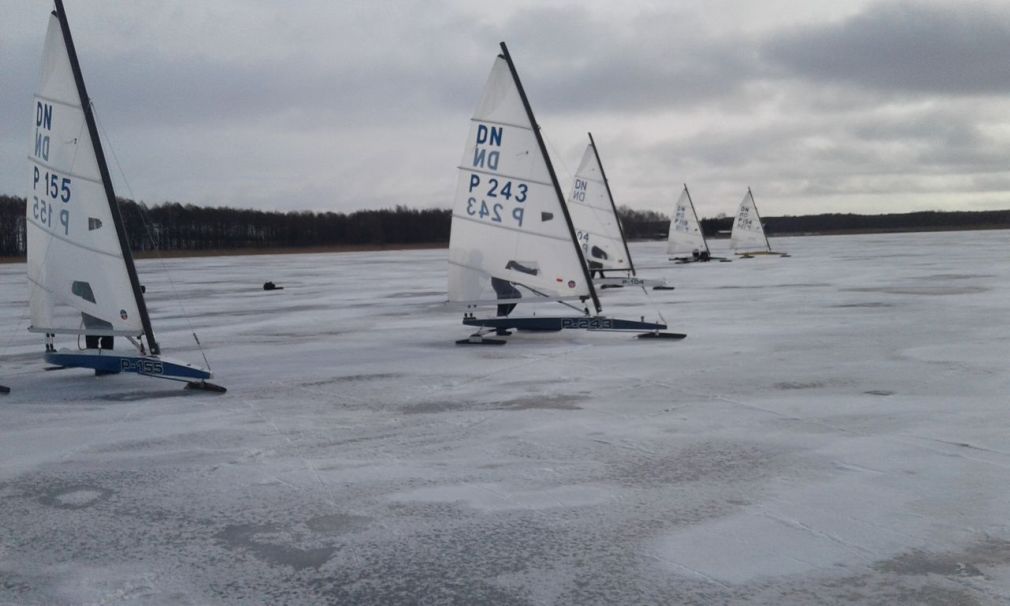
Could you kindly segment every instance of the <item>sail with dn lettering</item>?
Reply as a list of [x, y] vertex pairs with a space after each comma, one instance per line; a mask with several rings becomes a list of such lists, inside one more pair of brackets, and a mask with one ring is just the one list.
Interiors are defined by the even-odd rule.
[[567, 204], [575, 229], [576, 237], [597, 287], [608, 288], [628, 286], [651, 287], [656, 290], [673, 290], [664, 280], [650, 279], [637, 277], [635, 266], [617, 212], [611, 189], [592, 133], [588, 133], [589, 141], [578, 168]]
[[668, 235], [667, 253], [670, 259], [675, 261], [679, 264], [715, 260], [727, 262], [730, 260], [722, 257], [712, 257], [709, 247], [705, 238], [688, 188], [685, 184], [681, 194], [676, 203], [670, 225]]
[[[599, 320], [600, 316], [591, 314], [589, 306], [599, 315], [601, 308], [549, 155], [506, 45], [502, 43], [471, 121], [454, 196], [448, 264], [448, 298], [451, 303], [465, 308], [463, 324], [477, 327], [478, 331], [458, 344], [503, 344], [504, 340], [483, 338], [489, 332], [506, 336], [511, 329], [553, 331], [571, 328], [594, 330], [646, 330], [659, 337], [666, 324], [619, 320], [582, 322], [587, 318]], [[511, 317], [515, 307], [544, 302], [561, 303], [579, 313], [573, 317]], [[496, 310], [493, 317], [476, 317], [482, 307]]]
[[453, 208], [449, 253], [449, 301], [470, 305], [504, 304], [530, 301], [534, 299], [588, 301], [598, 309], [598, 302], [579, 248], [576, 244], [567, 210], [559, 198], [556, 180], [506, 56], [499, 56], [495, 60], [481, 99], [471, 120], [469, 134], [461, 162]]
[[764, 228], [751, 190], [749, 187], [739, 206], [731, 231], [730, 246], [737, 254], [746, 257], [751, 257], [755, 255], [771, 255], [788, 256], [787, 254], [772, 251], [770, 244], [765, 234]]
[[589, 132], [589, 142], [576, 172], [572, 189], [568, 199], [568, 206], [576, 231], [576, 236], [591, 270], [608, 270], [628, 272], [635, 276], [635, 270], [606, 178], [592, 134]]
[[[26, 212], [27, 234], [27, 270], [30, 292], [31, 331], [45, 334], [46, 360], [55, 366], [90, 368], [101, 374], [128, 372], [188, 382], [192, 388], [223, 389], [205, 382], [212, 373], [186, 363], [161, 358], [120, 213], [62, 1], [58, 0], [48, 22], [39, 83], [32, 103], [32, 132]], [[55, 340], [58, 335], [72, 335], [84, 347], [56, 351]], [[122, 354], [114, 353], [115, 338], [125, 338], [138, 352]]]

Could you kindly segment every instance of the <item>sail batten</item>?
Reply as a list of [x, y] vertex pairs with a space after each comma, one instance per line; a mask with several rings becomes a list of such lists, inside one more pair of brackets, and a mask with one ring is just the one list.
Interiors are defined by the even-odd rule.
[[57, 104], [73, 109], [79, 110], [83, 112], [83, 108], [80, 104], [58, 99], [51, 97], [44, 96], [36, 94], [34, 99], [45, 101], [50, 103]]
[[[68, 245], [82, 250], [112, 257], [118, 259], [123, 259], [122, 254], [110, 251], [103, 250], [80, 243], [55, 233], [49, 233], [49, 237], [63, 241]], [[39, 223], [33, 219], [29, 218], [25, 221], [41, 230], [45, 230], [46, 226]]]
[[484, 119], [471, 118], [471, 122], [482, 122], [488, 124], [492, 124], [498, 126], [503, 126], [525, 130], [533, 131], [534, 129], [527, 125]]
[[69, 171], [62, 171], [57, 167], [42, 161], [30, 155], [29, 154], [28, 160], [42, 168], [52, 171], [56, 171], [65, 176], [76, 179], [90, 182], [99, 185], [103, 184], [99, 178], [95, 178], [82, 174]]
[[513, 175], [487, 170], [477, 169], [463, 165], [456, 167], [460, 170], [463, 170], [489, 176], [502, 177], [509, 179], [520, 179], [524, 178], [526, 182], [550, 187], [554, 185], [548, 181], [538, 181], [534, 179], [525, 178], [521, 175]]
[[[531, 302], [596, 298], [579, 250], [554, 172], [506, 48], [502, 44], [502, 54], [496, 57], [480, 100], [470, 122], [470, 131], [460, 164], [452, 218], [449, 253], [448, 292], [450, 302], [471, 305], [490, 305], [508, 302]], [[535, 296], [525, 297], [520, 289], [531, 291]]]

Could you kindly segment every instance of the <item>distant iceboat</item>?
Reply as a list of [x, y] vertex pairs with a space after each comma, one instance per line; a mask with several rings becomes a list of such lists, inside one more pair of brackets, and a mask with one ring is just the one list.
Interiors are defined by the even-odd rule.
[[[34, 98], [33, 151], [30, 155], [32, 177], [27, 199], [27, 267], [30, 286], [31, 331], [45, 334], [45, 360], [59, 368], [92, 368], [96, 374], [130, 373], [185, 382], [192, 388], [225, 391], [221, 387], [205, 382], [213, 375], [207, 370], [161, 357], [120, 214], [62, 1], [55, 0], [55, 10], [50, 16], [45, 45], [40, 83]], [[84, 337], [84, 348], [57, 350], [54, 343], [57, 334]], [[114, 337], [124, 337], [136, 348], [137, 353], [114, 353]]]
[[[478, 328], [476, 332], [457, 344], [504, 344], [505, 340], [484, 338], [489, 333], [504, 337], [510, 330], [555, 331], [566, 329], [645, 332], [639, 337], [684, 338], [683, 334], [665, 333], [666, 323], [617, 319], [601, 315], [601, 306], [545, 145], [507, 48], [503, 42], [473, 117], [459, 173], [452, 219], [449, 252], [448, 301], [466, 309], [462, 324]], [[576, 311], [576, 315], [510, 317], [517, 305], [537, 302], [558, 302]], [[477, 308], [496, 306], [496, 317], [476, 317]], [[569, 302], [582, 302], [584, 310]], [[589, 312], [590, 303], [597, 314]]]
[[[658, 289], [673, 289], [664, 280], [646, 279], [638, 277], [616, 209], [611, 190], [592, 134], [588, 133], [589, 141], [575, 176], [573, 188], [567, 202], [577, 238], [589, 267], [591, 276], [600, 275], [593, 280], [595, 285], [603, 288], [627, 286], [640, 286]], [[605, 272], [623, 273], [623, 276], [606, 276]]]
[[682, 192], [675, 206], [674, 214], [669, 226], [667, 253], [670, 259], [680, 264], [695, 262], [706, 262], [712, 260], [727, 262], [730, 260], [722, 257], [712, 257], [695, 210], [687, 185], [685, 183]]
[[772, 251], [764, 230], [751, 189], [748, 186], [748, 190], [741, 202], [732, 227], [730, 246], [738, 255], [744, 258], [751, 258], [757, 255], [776, 255], [784, 257], [790, 256], [786, 253]]

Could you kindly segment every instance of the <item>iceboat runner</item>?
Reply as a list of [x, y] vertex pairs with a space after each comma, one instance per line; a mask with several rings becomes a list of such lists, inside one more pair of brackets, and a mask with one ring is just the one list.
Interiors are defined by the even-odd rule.
[[679, 264], [717, 260], [723, 262], [730, 261], [723, 257], [713, 257], [703, 233], [687, 185], [685, 185], [675, 207], [675, 211], [669, 227], [667, 253], [670, 259]]
[[[672, 290], [665, 280], [647, 279], [638, 277], [616, 208], [608, 181], [592, 134], [588, 133], [589, 141], [575, 176], [573, 188], [566, 202], [576, 231], [576, 236], [596, 285], [602, 288], [632, 286], [651, 287], [658, 290]], [[607, 276], [605, 272], [624, 274]]]
[[[472, 121], [459, 173], [453, 212], [449, 250], [448, 293], [449, 302], [466, 308], [462, 324], [478, 328], [475, 333], [457, 344], [504, 344], [505, 340], [485, 338], [485, 334], [508, 335], [510, 329], [541, 331], [576, 329], [639, 332], [648, 337], [683, 338], [683, 334], [665, 333], [666, 323], [617, 319], [600, 315], [602, 310], [572, 224], [564, 198], [540, 132], [506, 45], [502, 43]], [[509, 316], [519, 303], [560, 302], [577, 312], [564, 316]], [[496, 317], [476, 317], [478, 307], [497, 306]], [[596, 314], [573, 305], [571, 301], [593, 304]]]
[[[29, 156], [32, 174], [27, 201], [27, 264], [30, 289], [31, 331], [45, 334], [45, 360], [58, 368], [88, 368], [100, 375], [124, 372], [185, 382], [189, 387], [224, 392], [224, 388], [208, 383], [212, 372], [186, 363], [163, 358], [155, 336], [128, 242], [62, 1], [57, 0], [49, 20], [39, 86], [34, 98], [33, 151]], [[55, 349], [55, 335], [75, 335], [78, 349]], [[137, 351], [118, 354], [114, 349], [114, 338], [125, 338]]]
[[758, 255], [775, 255], [783, 257], [789, 257], [787, 253], [772, 251], [770, 244], [766, 236], [751, 189], [748, 187], [747, 192], [741, 202], [732, 227], [730, 242], [730, 246], [741, 258], [752, 258]]

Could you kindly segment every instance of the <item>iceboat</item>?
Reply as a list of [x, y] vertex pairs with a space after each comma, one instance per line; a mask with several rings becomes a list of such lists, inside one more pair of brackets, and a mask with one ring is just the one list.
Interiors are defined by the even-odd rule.
[[[457, 344], [505, 344], [504, 340], [484, 337], [489, 333], [506, 337], [511, 330], [552, 331], [579, 329], [599, 331], [633, 331], [649, 338], [684, 338], [683, 334], [661, 332], [667, 328], [666, 323], [612, 318], [604, 315], [555, 172], [526, 95], [505, 43], [501, 43], [501, 53], [495, 60], [480, 101], [473, 116], [459, 172], [452, 217], [448, 265], [448, 302], [465, 309], [463, 323], [478, 330]], [[534, 302], [560, 303], [576, 313], [562, 316], [511, 315], [519, 304], [524, 311]], [[479, 308], [496, 307], [495, 316], [477, 316]]]
[[[30, 291], [31, 331], [45, 335], [45, 361], [57, 368], [91, 368], [98, 375], [124, 372], [185, 382], [189, 387], [221, 392], [225, 388], [206, 382], [213, 376], [209, 370], [163, 357], [155, 335], [133, 259], [62, 1], [56, 0], [47, 30], [40, 81], [34, 100], [31, 182], [27, 197], [27, 268]], [[78, 344], [77, 349], [57, 349], [55, 340], [58, 335], [74, 335]], [[116, 337], [133, 346], [123, 353], [114, 348]]]
[[573, 187], [567, 201], [567, 205], [575, 229], [576, 237], [588, 266], [595, 285], [602, 288], [630, 286], [651, 287], [658, 290], [669, 290], [673, 288], [664, 280], [642, 278], [638, 276], [616, 208], [609, 183], [592, 134], [588, 133], [589, 141], [575, 175]]
[[667, 251], [669, 259], [679, 264], [717, 260], [725, 263], [730, 260], [722, 257], [712, 257], [710, 250], [698, 219], [688, 187], [685, 183], [681, 194], [675, 206], [674, 216], [671, 220], [668, 234]]
[[789, 257], [787, 253], [773, 251], [766, 236], [751, 189], [748, 187], [747, 192], [741, 202], [732, 226], [730, 246], [735, 253], [743, 258], [750, 258], [761, 255], [774, 255], [784, 257]]

